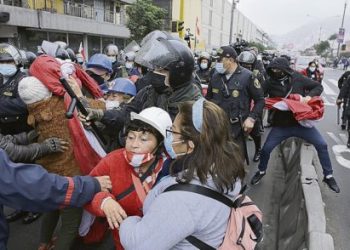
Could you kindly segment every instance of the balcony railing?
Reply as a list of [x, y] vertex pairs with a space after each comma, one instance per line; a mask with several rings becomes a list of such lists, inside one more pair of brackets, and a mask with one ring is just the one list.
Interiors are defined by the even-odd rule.
[[78, 17], [90, 19], [95, 19], [96, 15], [95, 11], [93, 6], [82, 4], [69, 2], [65, 2], [64, 5], [64, 14]]

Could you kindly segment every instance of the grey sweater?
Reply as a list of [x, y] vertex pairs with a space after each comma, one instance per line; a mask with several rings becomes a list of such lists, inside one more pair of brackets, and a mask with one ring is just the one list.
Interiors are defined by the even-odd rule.
[[[139, 250], [198, 249], [185, 240], [187, 236], [192, 235], [212, 246], [217, 248], [221, 245], [226, 229], [230, 212], [230, 208], [223, 204], [210, 198], [192, 192], [180, 191], [163, 192], [167, 187], [176, 183], [175, 177], [165, 177], [160, 183], [155, 186], [147, 196], [143, 207], [144, 217], [132, 216], [125, 219], [120, 228], [120, 236], [121, 242], [125, 249]], [[239, 180], [235, 185], [234, 190], [226, 196], [233, 199], [238, 195], [241, 188], [241, 183]], [[206, 186], [215, 190], [215, 186], [211, 178]], [[193, 180], [191, 184], [200, 184], [198, 180]]]

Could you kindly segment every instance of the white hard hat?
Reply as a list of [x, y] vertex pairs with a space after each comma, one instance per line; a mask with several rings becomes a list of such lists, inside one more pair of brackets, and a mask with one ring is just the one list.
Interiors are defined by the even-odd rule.
[[166, 130], [171, 128], [172, 124], [172, 121], [169, 114], [164, 110], [160, 108], [156, 107], [151, 107], [143, 110], [138, 114], [134, 112], [131, 112], [130, 117], [131, 115], [131, 120], [139, 120], [150, 125], [160, 132], [164, 139], [166, 136]]

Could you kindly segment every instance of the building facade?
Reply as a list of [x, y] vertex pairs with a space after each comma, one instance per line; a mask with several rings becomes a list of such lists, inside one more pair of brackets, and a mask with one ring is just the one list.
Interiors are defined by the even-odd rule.
[[[231, 17], [232, 9], [232, 3], [227, 0], [184, 0], [184, 18], [183, 18], [185, 29], [187, 29], [191, 35], [191, 46], [193, 49], [204, 50], [204, 49], [208, 50], [229, 44], [230, 38]], [[244, 15], [235, 7], [233, 15], [232, 30], [232, 36], [231, 41], [234, 42], [238, 39], [243, 39], [249, 42], [258, 42], [267, 46], [271, 44], [271, 40], [266, 32], [265, 32]], [[167, 21], [165, 26], [170, 30], [170, 25], [171, 21], [180, 20], [180, 10], [181, 0], [154, 0], [153, 2], [159, 6], [166, 9], [168, 13]]]
[[9, 13], [9, 20], [0, 24], [0, 42], [8, 42], [14, 44], [20, 48], [36, 52], [38, 47], [43, 40], [54, 41], [66, 41], [70, 48], [77, 52], [81, 43], [83, 46], [87, 56], [101, 52], [104, 47], [111, 42], [123, 47], [125, 44], [126, 39], [130, 37], [130, 32], [126, 26], [126, 5], [134, 3], [135, 0], [124, 1], [114, 0], [0, 0], [0, 12], [5, 13]]

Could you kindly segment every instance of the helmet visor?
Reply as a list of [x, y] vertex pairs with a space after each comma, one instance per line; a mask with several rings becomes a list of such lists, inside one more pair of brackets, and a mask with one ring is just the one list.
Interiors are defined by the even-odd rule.
[[153, 70], [158, 68], [167, 69], [168, 65], [179, 60], [180, 57], [176, 50], [174, 50], [168, 41], [162, 38], [160, 38], [155, 40], [151, 40], [143, 45], [136, 55], [135, 62], [141, 65]]

